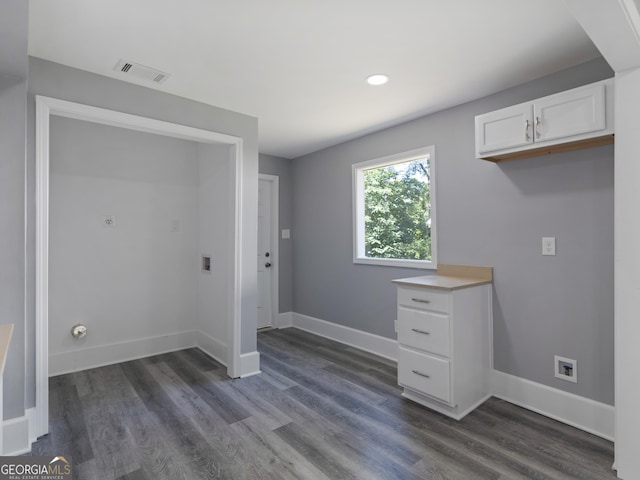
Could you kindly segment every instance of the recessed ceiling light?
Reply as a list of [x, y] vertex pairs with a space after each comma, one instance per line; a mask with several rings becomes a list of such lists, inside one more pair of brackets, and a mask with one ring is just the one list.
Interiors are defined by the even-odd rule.
[[389, 79], [388, 75], [382, 74], [374, 74], [369, 76], [368, 76], [366, 80], [371, 85], [382, 85], [386, 83]]

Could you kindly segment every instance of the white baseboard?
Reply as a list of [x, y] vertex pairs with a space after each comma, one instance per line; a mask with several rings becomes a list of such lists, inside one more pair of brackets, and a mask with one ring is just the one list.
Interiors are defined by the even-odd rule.
[[197, 347], [220, 363], [226, 366], [227, 362], [227, 349], [225, 344], [205, 333], [200, 331], [188, 331], [112, 344], [80, 349], [68, 352], [49, 355], [49, 376], [55, 376], [147, 357], [193, 347]]
[[[615, 407], [518, 377], [494, 370], [492, 380], [492, 395], [496, 397], [606, 439], [613, 441], [615, 437]], [[397, 341], [294, 312], [292, 316], [292, 326], [393, 360], [397, 360]]]
[[260, 366], [260, 356], [259, 352], [255, 351], [250, 353], [240, 354], [240, 377], [243, 378], [261, 373]]
[[283, 313], [279, 313], [277, 317], [274, 319], [274, 323], [273, 328], [285, 328], [293, 326], [293, 312], [285, 312]]
[[[514, 404], [612, 441], [615, 436], [615, 407], [498, 371], [494, 370], [492, 380], [492, 395]], [[226, 345], [203, 332], [191, 331], [80, 350], [49, 356], [50, 376], [77, 371], [192, 347], [197, 347], [226, 366]], [[389, 359], [397, 360], [397, 341], [316, 318], [287, 311], [278, 316], [278, 328], [292, 326]], [[4, 455], [27, 453], [33, 440], [30, 425], [35, 423], [26, 416], [3, 422]], [[258, 352], [251, 352], [240, 355], [240, 377], [246, 377], [260, 373], [260, 356]]]
[[227, 367], [227, 346], [223, 343], [207, 334], [198, 330], [196, 333], [196, 346], [205, 353], [223, 365]]
[[0, 454], [3, 456], [15, 456], [30, 452], [32, 443], [36, 440], [34, 432], [35, 418], [35, 408], [31, 408], [26, 411], [24, 416], [4, 421], [2, 426], [3, 442], [3, 450]]
[[380, 336], [301, 314], [293, 313], [292, 317], [292, 326], [360, 349], [380, 356], [386, 358], [396, 361], [398, 348], [396, 340]]
[[152, 337], [81, 349], [49, 355], [49, 377], [113, 364], [197, 346], [196, 341], [201, 332], [187, 331]]
[[493, 396], [585, 431], [614, 442], [615, 434], [615, 407], [583, 397], [495, 370], [493, 376]]

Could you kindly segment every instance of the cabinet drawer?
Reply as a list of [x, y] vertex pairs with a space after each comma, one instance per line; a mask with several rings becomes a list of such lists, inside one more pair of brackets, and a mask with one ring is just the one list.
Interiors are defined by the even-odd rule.
[[447, 357], [450, 356], [450, 338], [449, 317], [445, 315], [424, 311], [415, 310], [400, 306], [398, 309], [398, 343]]
[[400, 347], [398, 354], [398, 383], [402, 386], [407, 387], [430, 396], [437, 398], [445, 402], [450, 403], [451, 398], [450, 387], [450, 365], [449, 361], [411, 351]]
[[450, 293], [437, 291], [433, 289], [421, 288], [402, 287], [398, 289], [398, 305], [406, 306], [417, 309], [430, 310], [449, 313], [450, 309], [449, 303]]

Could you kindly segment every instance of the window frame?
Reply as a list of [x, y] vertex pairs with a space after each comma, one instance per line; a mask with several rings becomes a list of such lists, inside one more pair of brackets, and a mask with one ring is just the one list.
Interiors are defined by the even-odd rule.
[[[437, 244], [436, 173], [436, 164], [435, 145], [424, 147], [353, 164], [352, 169], [353, 233], [353, 263], [385, 266], [428, 269], [437, 269]], [[429, 162], [430, 176], [429, 183], [431, 215], [431, 260], [394, 259], [367, 257], [365, 253], [365, 213], [364, 190], [364, 171], [375, 168], [380, 168], [401, 163], [405, 163], [422, 158], [429, 156]]]

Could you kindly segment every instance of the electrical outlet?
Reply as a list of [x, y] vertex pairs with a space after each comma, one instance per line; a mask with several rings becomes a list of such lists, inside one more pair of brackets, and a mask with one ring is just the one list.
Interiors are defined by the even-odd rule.
[[554, 376], [557, 378], [575, 383], [577, 383], [577, 362], [578, 361], [555, 355], [554, 358]]
[[103, 218], [103, 226], [106, 227], [115, 227], [116, 225], [116, 219], [115, 215], [105, 215]]
[[556, 256], [556, 237], [542, 237], [542, 255], [547, 256]]

